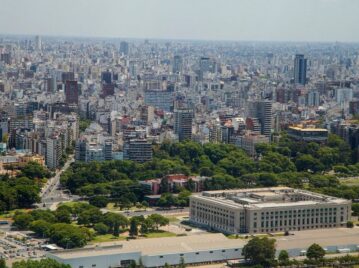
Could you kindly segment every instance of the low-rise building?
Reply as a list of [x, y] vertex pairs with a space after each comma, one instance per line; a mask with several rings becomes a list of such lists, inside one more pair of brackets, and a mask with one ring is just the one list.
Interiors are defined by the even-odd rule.
[[237, 234], [240, 233], [264, 233], [299, 230], [304, 230], [324, 228], [332, 228], [344, 226], [351, 217], [351, 201], [302, 190], [285, 187], [275, 187], [273, 188], [264, 188], [214, 191], [203, 192], [202, 195], [194, 195], [190, 197], [190, 221], [195, 224], [211, 229], [227, 233]]
[[69, 264], [74, 268], [111, 267], [126, 267], [134, 260], [137, 264], [141, 262], [144, 267], [162, 267], [166, 264], [171, 265], [176, 265], [180, 264], [182, 259], [187, 264], [194, 264], [221, 261], [233, 259], [237, 259], [241, 257], [241, 249], [244, 245], [244, 241], [228, 239], [221, 234], [208, 234], [204, 235], [198, 235], [178, 237], [164, 238], [143, 239], [126, 241], [116, 244], [107, 244], [103, 243], [102, 246], [96, 246], [80, 249], [56, 251], [47, 254], [49, 258], [54, 259], [62, 263]]
[[326, 142], [328, 138], [328, 130], [326, 129], [317, 128], [313, 127], [295, 126], [290, 126], [288, 129], [288, 136], [293, 138], [297, 140], [305, 141], [309, 142], [313, 141], [314, 142]]
[[235, 145], [240, 148], [241, 148], [247, 152], [250, 156], [255, 156], [256, 154], [255, 146], [258, 144], [263, 143], [269, 143], [269, 138], [266, 136], [258, 134], [254, 132], [246, 132], [245, 135], [236, 136], [235, 139]]

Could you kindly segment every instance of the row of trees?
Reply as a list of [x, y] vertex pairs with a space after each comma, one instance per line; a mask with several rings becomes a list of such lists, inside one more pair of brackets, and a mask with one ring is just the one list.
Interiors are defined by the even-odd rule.
[[[279, 265], [285, 266], [293, 264], [297, 261], [290, 261], [288, 252], [284, 250], [280, 251], [277, 260], [276, 257], [276, 249], [275, 240], [264, 237], [263, 238], [255, 237], [248, 242], [243, 248], [242, 254], [247, 262], [252, 265], [257, 265], [260, 267], [271, 267]], [[319, 245], [314, 243], [307, 249], [306, 256], [307, 258], [306, 263], [315, 264], [322, 262], [325, 255], [325, 250]]]
[[[44, 259], [40, 260], [23, 260], [15, 262], [12, 264], [12, 268], [71, 268], [71, 266], [70, 265], [62, 264], [52, 259]], [[7, 267], [4, 259], [1, 259], [0, 262], [0, 268], [8, 268], [8, 265]]]
[[137, 236], [139, 232], [142, 234], [157, 230], [161, 226], [167, 225], [169, 222], [167, 218], [157, 214], [152, 214], [146, 218], [142, 217], [134, 217], [129, 220], [124, 215], [110, 212], [106, 213], [102, 213], [99, 208], [88, 204], [79, 202], [70, 206], [65, 204], [58, 207], [56, 211], [44, 210], [33, 210], [30, 212], [17, 212], [14, 216], [14, 226], [21, 230], [32, 230], [38, 236], [42, 238], [49, 238], [51, 242], [56, 244], [64, 248], [74, 248], [83, 246], [97, 235], [110, 234], [118, 236], [130, 227], [130, 236]]

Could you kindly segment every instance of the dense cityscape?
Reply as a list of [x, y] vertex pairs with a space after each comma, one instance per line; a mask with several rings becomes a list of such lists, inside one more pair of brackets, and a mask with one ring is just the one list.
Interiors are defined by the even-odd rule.
[[245, 267], [359, 267], [359, 43], [349, 42], [216, 41], [149, 38], [66, 37], [66, 36], [35, 34], [0, 34], [0, 268], [98, 268], [197, 267], [206, 268]]

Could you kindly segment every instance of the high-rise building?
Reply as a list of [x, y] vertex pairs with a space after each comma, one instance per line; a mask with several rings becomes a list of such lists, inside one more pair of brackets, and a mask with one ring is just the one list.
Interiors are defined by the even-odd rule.
[[78, 83], [77, 81], [73, 81], [67, 80], [65, 84], [65, 95], [66, 103], [71, 104], [78, 104], [79, 92]]
[[46, 139], [46, 164], [48, 168], [53, 169], [57, 168], [59, 166], [61, 157], [62, 157], [62, 149], [61, 145], [62, 145], [61, 139], [57, 136], [53, 136]]
[[107, 142], [106, 140], [103, 147], [104, 155], [104, 160], [112, 160], [112, 149], [113, 145], [111, 140], [107, 140]]
[[123, 41], [120, 43], [120, 47], [119, 52], [124, 55], [128, 55], [129, 53], [129, 43], [125, 41]]
[[316, 107], [320, 105], [320, 98], [319, 91], [310, 91], [309, 93], [308, 91], [307, 98], [307, 102], [308, 106], [316, 106]]
[[174, 55], [173, 64], [173, 73], [179, 74], [178, 73], [182, 72], [182, 70], [183, 60], [181, 56], [176, 55], [175, 57]]
[[359, 100], [353, 100], [349, 102], [349, 112], [350, 114], [355, 116], [359, 115]]
[[216, 62], [213, 60], [207, 57], [201, 57], [199, 63], [199, 80], [203, 80], [204, 76], [204, 74], [208, 72], [213, 73], [217, 72], [216, 71]]
[[307, 62], [307, 60], [302, 54], [298, 54], [295, 56], [294, 65], [294, 83], [296, 84], [300, 84], [305, 85], [306, 83]]
[[54, 77], [50, 77], [45, 79], [45, 83], [46, 87], [45, 88], [47, 92], [52, 93], [50, 92], [55, 92], [56, 88], [56, 79]]
[[104, 71], [103, 73], [102, 71], [101, 77], [101, 81], [107, 84], [111, 84], [113, 79], [113, 75], [111, 71]]
[[2, 61], [6, 64], [11, 65], [12, 61], [11, 53], [9, 52], [5, 53], [1, 53], [0, 57], [0, 61]]
[[123, 158], [126, 160], [130, 160], [138, 162], [142, 162], [151, 161], [152, 159], [152, 145], [145, 139], [134, 139], [127, 141], [124, 145], [124, 153]]
[[36, 36], [35, 39], [35, 49], [37, 50], [41, 50], [42, 48], [42, 41], [40, 36]]
[[174, 120], [175, 118], [174, 127], [174, 133], [178, 135], [179, 141], [190, 140], [192, 139], [192, 130], [193, 110], [191, 109], [176, 109], [174, 112]]
[[271, 137], [272, 123], [272, 104], [270, 101], [264, 100], [260, 100], [262, 101], [252, 101], [248, 103], [249, 107], [249, 117], [258, 119], [261, 126], [261, 134], [264, 135], [269, 138]]
[[109, 84], [105, 83], [103, 84], [102, 85], [102, 92], [101, 96], [104, 98], [108, 96], [114, 95], [115, 85], [116, 84], [111, 83]]
[[353, 90], [352, 88], [348, 88], [344, 87], [345, 88], [336, 88], [334, 91], [336, 102], [340, 104], [347, 103], [353, 99]]
[[164, 90], [158, 89], [148, 89], [150, 90], [145, 90], [144, 99], [145, 104], [151, 106], [161, 109], [165, 111], [171, 111], [171, 109], [173, 105], [174, 97], [173, 90], [169, 89]]
[[71, 81], [75, 80], [75, 77], [74, 72], [62, 72], [61, 77], [63, 83], [65, 83], [67, 81]]
[[137, 62], [135, 61], [130, 61], [129, 64], [129, 73], [131, 77], [131, 79], [136, 79], [137, 77]]

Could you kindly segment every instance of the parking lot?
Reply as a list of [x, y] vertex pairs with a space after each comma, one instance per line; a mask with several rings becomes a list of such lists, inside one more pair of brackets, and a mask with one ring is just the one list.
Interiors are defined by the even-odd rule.
[[4, 258], [8, 262], [6, 263], [12, 262], [23, 259], [35, 259], [44, 257], [45, 251], [41, 247], [45, 241], [31, 238], [26, 235], [19, 232], [4, 232], [0, 237], [0, 257]]

